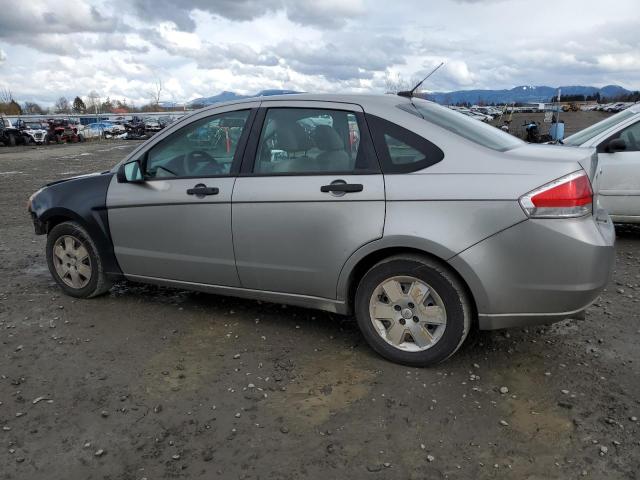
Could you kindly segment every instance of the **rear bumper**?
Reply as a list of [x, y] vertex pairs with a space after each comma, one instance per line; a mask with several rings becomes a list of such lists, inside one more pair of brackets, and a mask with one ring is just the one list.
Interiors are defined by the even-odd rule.
[[478, 326], [480, 330], [492, 330], [508, 328], [521, 328], [531, 326], [554, 323], [566, 319], [571, 319], [584, 320], [586, 309], [590, 304], [583, 308], [570, 312], [565, 312], [545, 314], [478, 314]]
[[615, 232], [611, 221], [607, 215], [600, 215], [599, 221], [591, 216], [573, 219], [551, 219], [527, 220], [484, 240], [448, 261], [465, 279], [474, 297], [478, 313], [480, 329], [497, 329], [550, 323], [567, 318], [580, 318], [584, 316], [584, 311], [598, 296], [609, 281], [615, 260]]

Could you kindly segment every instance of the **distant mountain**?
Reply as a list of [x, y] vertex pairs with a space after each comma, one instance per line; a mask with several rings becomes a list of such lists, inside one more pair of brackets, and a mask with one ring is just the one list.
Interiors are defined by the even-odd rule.
[[226, 91], [221, 92], [220, 94], [209, 97], [198, 98], [188, 102], [191, 105], [210, 105], [218, 103], [262, 96], [268, 96], [289, 94], [302, 93], [291, 90], [268, 89], [260, 91], [253, 95], [241, 95], [234, 92]]
[[[448, 92], [432, 92], [425, 95], [432, 100], [442, 104], [448, 104], [467, 103], [476, 104], [481, 102], [501, 104], [515, 102], [547, 102], [557, 94], [557, 88], [546, 86], [519, 86], [508, 90], [464, 90]], [[579, 95], [592, 96], [599, 92], [601, 97], [611, 97], [619, 95], [631, 93], [630, 91], [622, 87], [615, 85], [608, 85], [601, 88], [586, 86], [561, 86], [561, 96], [570, 95]]]
[[[432, 92], [420, 95], [442, 104], [449, 104], [466, 103], [477, 104], [481, 102], [502, 104], [514, 102], [547, 102], [557, 94], [557, 88], [546, 86], [519, 86], [511, 89], [497, 90], [464, 90], [448, 92]], [[260, 91], [253, 95], [242, 95], [229, 91], [224, 91], [214, 96], [198, 98], [188, 102], [188, 105], [210, 105], [218, 103], [255, 97], [301, 93], [293, 90], [270, 89]], [[612, 97], [632, 93], [623, 87], [615, 85], [608, 85], [601, 88], [589, 86], [561, 86], [562, 96], [571, 95], [579, 95], [592, 96], [599, 92], [601, 97]]]

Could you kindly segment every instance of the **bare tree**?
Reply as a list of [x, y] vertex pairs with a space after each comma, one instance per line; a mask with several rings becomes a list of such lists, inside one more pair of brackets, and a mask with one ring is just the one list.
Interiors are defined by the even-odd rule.
[[11, 90], [7, 88], [2, 88], [0, 91], [0, 103], [10, 103], [14, 101]]
[[400, 91], [404, 91], [411, 90], [415, 84], [411, 79], [402, 77], [399, 73], [395, 75], [388, 75], [385, 79], [385, 93], [397, 94]]
[[22, 113], [22, 108], [14, 99], [11, 91], [7, 88], [2, 88], [0, 91], [0, 113], [12, 115], [18, 115]]
[[38, 104], [34, 102], [25, 102], [24, 105], [23, 111], [28, 114], [41, 115], [45, 113], [45, 112], [42, 107]]
[[157, 77], [154, 82], [154, 87], [149, 93], [151, 100], [151, 104], [156, 107], [159, 107], [159, 105], [163, 89], [163, 82], [161, 78]]
[[95, 114], [99, 114], [100, 104], [100, 97], [99, 93], [94, 90], [89, 93], [87, 100], [87, 110], [93, 110]]
[[66, 97], [62, 96], [56, 101], [54, 108], [57, 114], [58, 113], [69, 113], [70, 109], [70, 106], [68, 101]]

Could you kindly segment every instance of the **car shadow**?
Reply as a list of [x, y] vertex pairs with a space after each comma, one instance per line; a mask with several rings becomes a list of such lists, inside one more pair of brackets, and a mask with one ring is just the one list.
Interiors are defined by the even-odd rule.
[[616, 234], [619, 239], [629, 239], [631, 240], [640, 239], [640, 224], [615, 224], [615, 228]]

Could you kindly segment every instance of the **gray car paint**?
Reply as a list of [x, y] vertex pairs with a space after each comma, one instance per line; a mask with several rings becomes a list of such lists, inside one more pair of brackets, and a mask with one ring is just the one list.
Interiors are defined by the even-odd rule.
[[[158, 180], [149, 181], [142, 184], [128, 183], [118, 183], [115, 175], [110, 185], [108, 195], [108, 215], [115, 255], [123, 272], [132, 275], [235, 286], [240, 285], [236, 269], [231, 232], [231, 200], [234, 178], [201, 178]], [[219, 188], [219, 194], [200, 198], [185, 192], [198, 184]]]
[[[481, 328], [497, 328], [566, 317], [585, 307], [610, 277], [613, 254], [614, 231], [606, 214], [575, 219], [529, 220], [517, 202], [520, 196], [553, 180], [584, 168], [588, 173], [596, 190], [598, 183], [597, 163], [592, 149], [524, 145], [502, 153], [487, 149], [395, 107], [410, 100], [393, 96], [298, 95], [258, 100], [261, 106], [287, 106], [332, 105], [378, 115], [428, 138], [446, 152], [444, 160], [422, 171], [399, 175], [327, 176], [237, 177], [231, 199], [232, 221], [217, 223], [217, 228], [232, 233], [240, 286], [229, 278], [223, 283], [205, 275], [189, 278], [176, 263], [164, 278], [135, 273], [123, 265], [123, 271], [129, 278], [163, 284], [319, 308], [348, 314], [352, 272], [371, 255], [386, 248], [412, 248], [447, 261], [469, 286], [479, 314]], [[366, 184], [363, 192], [333, 199], [330, 194], [321, 194], [319, 186], [337, 179]], [[244, 108], [247, 102], [235, 102], [202, 110], [180, 121], [180, 125], [223, 111]], [[108, 193], [109, 216], [118, 200], [138, 203], [137, 195], [113, 184]], [[131, 242], [126, 238], [138, 235], [135, 221], [117, 225], [119, 242]], [[123, 160], [137, 158], [150, 146], [175, 131], [176, 124]], [[180, 229], [169, 231], [170, 243], [182, 240]], [[119, 262], [125, 251], [115, 246]], [[211, 251], [213, 258], [228, 257]], [[158, 211], [165, 223], [172, 220]], [[197, 260], [206, 249], [192, 259], [195, 267]]]
[[[237, 179], [233, 201], [233, 234], [238, 272], [243, 287], [260, 290], [279, 291], [330, 298], [334, 298], [340, 272], [348, 257], [361, 246], [382, 236], [385, 217], [384, 185], [383, 176], [379, 175], [335, 175], [242, 177]], [[337, 180], [364, 185], [363, 191], [338, 195], [320, 191], [320, 187]]]

